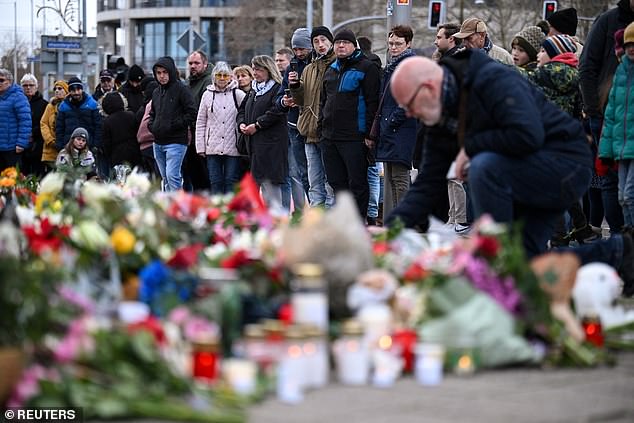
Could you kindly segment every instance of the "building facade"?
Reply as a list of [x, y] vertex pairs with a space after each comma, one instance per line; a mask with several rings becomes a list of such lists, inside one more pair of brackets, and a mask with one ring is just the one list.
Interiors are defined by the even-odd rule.
[[[266, 36], [259, 34], [248, 48], [236, 41], [236, 22], [249, 10], [241, 7], [245, 0], [98, 0], [97, 13], [97, 35], [103, 67], [109, 55], [122, 56], [127, 64], [137, 64], [148, 71], [160, 56], [172, 56], [181, 70], [186, 70], [186, 62], [190, 49], [182, 47], [196, 46], [196, 39], [205, 43], [199, 48], [207, 53], [211, 63], [222, 59], [234, 64], [248, 63], [254, 54], [273, 54], [275, 45], [284, 46], [283, 35], [272, 30], [277, 27], [276, 21], [283, 18], [275, 8], [260, 12], [256, 15], [270, 28]], [[192, 28], [201, 38], [193, 37], [191, 44], [186, 33]], [[232, 49], [231, 45], [242, 45]]]

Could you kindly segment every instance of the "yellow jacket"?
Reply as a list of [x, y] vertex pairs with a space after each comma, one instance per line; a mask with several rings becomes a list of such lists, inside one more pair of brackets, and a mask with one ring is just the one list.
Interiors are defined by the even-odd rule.
[[54, 98], [47, 106], [42, 116], [40, 123], [40, 127], [44, 143], [42, 157], [42, 162], [55, 162], [58, 154], [58, 152], [55, 146], [56, 142], [56, 133], [55, 129], [56, 125], [56, 120], [59, 107], [63, 99]]

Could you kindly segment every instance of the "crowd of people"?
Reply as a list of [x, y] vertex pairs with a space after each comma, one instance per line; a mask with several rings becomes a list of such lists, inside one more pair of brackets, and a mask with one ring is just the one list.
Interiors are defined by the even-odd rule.
[[[629, 107], [634, 49], [634, 0], [621, 0], [617, 7], [598, 16], [583, 46], [576, 37], [577, 17], [575, 8], [564, 9], [517, 32], [508, 48], [493, 44], [486, 22], [476, 17], [438, 26], [433, 57], [418, 57], [412, 47], [414, 31], [409, 25], [394, 26], [387, 35], [387, 65], [372, 51], [370, 41], [345, 28], [334, 34], [325, 26], [295, 29], [288, 48], [279, 49], [274, 56], [256, 55], [248, 65], [233, 66], [221, 61], [211, 65], [202, 50], [188, 56], [189, 77], [184, 82], [172, 57], [159, 58], [148, 74], [137, 65], [129, 68], [125, 82], [120, 87], [109, 69], [100, 71], [100, 83], [91, 96], [77, 77], [55, 82], [53, 99], [48, 104], [39, 93], [37, 79], [28, 73], [15, 85], [10, 71], [0, 71], [0, 168], [20, 164], [22, 171], [41, 175], [59, 166], [85, 167], [98, 178], [109, 179], [114, 165], [138, 166], [161, 180], [165, 190], [208, 190], [213, 194], [229, 193], [247, 170], [252, 173], [268, 205], [284, 213], [309, 207], [331, 207], [340, 191], [351, 191], [361, 216], [370, 226], [399, 219], [409, 226], [427, 227], [429, 214], [439, 217], [460, 234], [468, 232], [473, 219], [486, 212], [502, 222], [523, 222], [525, 248], [530, 256], [576, 241], [581, 259], [606, 261], [622, 272], [629, 293], [634, 293], [634, 247], [631, 236], [634, 221], [634, 147], [628, 143], [634, 124]], [[603, 219], [609, 224], [611, 239], [600, 242]]]

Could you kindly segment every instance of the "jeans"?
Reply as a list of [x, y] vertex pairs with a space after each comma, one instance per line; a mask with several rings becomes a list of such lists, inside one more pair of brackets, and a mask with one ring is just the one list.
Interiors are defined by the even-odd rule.
[[308, 143], [304, 145], [307, 159], [307, 163], [309, 186], [309, 198], [311, 207], [322, 206], [331, 207], [334, 203], [334, 194], [331, 186], [327, 183], [322, 151], [321, 143]]
[[[610, 233], [619, 233], [624, 223], [623, 214], [618, 199], [618, 174], [611, 168], [605, 176], [600, 177], [603, 207], [606, 220], [610, 228]], [[598, 146], [600, 138], [603, 123], [603, 119], [590, 117], [589, 121], [591, 133], [596, 146]]]
[[634, 227], [634, 160], [630, 159], [619, 161], [618, 174], [618, 199], [623, 211], [624, 223], [627, 226]]
[[464, 224], [469, 222], [467, 218], [467, 193], [466, 189], [461, 181], [454, 179], [447, 180], [448, 187], [449, 209], [448, 223], [455, 224]]
[[368, 171], [367, 148], [362, 140], [346, 141], [335, 141], [326, 139], [321, 142], [322, 146], [323, 158], [328, 182], [336, 193], [343, 191], [350, 191], [354, 198], [360, 215], [365, 218], [367, 214], [369, 198]]
[[261, 189], [262, 196], [267, 206], [273, 215], [280, 214], [288, 213], [288, 209], [284, 208], [282, 204], [282, 188], [283, 184], [274, 184], [270, 182], [266, 181], [259, 184]]
[[555, 155], [550, 152], [539, 151], [530, 155], [518, 158], [511, 157], [491, 152], [480, 153], [472, 158], [469, 173], [469, 186], [474, 214], [476, 218], [486, 213], [490, 214], [496, 222], [509, 223], [516, 221], [523, 221], [523, 244], [528, 256], [532, 257], [546, 251], [548, 241], [552, 235], [557, 218], [574, 202], [579, 200], [587, 188], [591, 177], [591, 168], [583, 166], [576, 162]]
[[410, 168], [398, 163], [386, 162], [384, 165], [384, 207], [383, 212], [385, 217], [392, 211], [405, 195], [411, 183]]
[[367, 212], [367, 216], [371, 218], [377, 218], [379, 210], [380, 186], [380, 179], [378, 166], [376, 163], [373, 165], [368, 167], [367, 171], [367, 175], [369, 190], [369, 196]]
[[290, 199], [292, 194], [294, 208], [300, 210], [304, 208], [305, 202], [305, 197], [309, 192], [309, 187], [307, 165], [307, 160], [304, 146], [305, 144], [305, 138], [299, 133], [295, 127], [289, 126], [288, 128], [289, 144], [288, 149], [289, 175], [286, 182], [282, 187], [282, 200], [284, 207], [290, 210]]
[[601, 190], [604, 210], [605, 218], [609, 225], [611, 233], [619, 233], [624, 223], [624, 218], [622, 209], [618, 199], [618, 173], [613, 169], [609, 169], [607, 174], [601, 177]]
[[218, 155], [208, 155], [206, 158], [210, 189], [211, 194], [225, 194], [233, 191], [234, 187], [240, 180], [241, 170], [240, 157], [236, 156]]
[[183, 183], [181, 171], [181, 166], [187, 150], [187, 146], [182, 144], [172, 144], [162, 145], [155, 143], [154, 146], [154, 156], [163, 182], [163, 186], [166, 191], [173, 191], [181, 189]]

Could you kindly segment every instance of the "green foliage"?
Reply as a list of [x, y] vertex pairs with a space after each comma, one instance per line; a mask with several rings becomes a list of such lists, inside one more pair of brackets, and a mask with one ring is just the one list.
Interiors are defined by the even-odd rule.
[[17, 258], [6, 256], [0, 256], [0, 346], [20, 346], [26, 343], [34, 343], [41, 339], [47, 332], [49, 328], [49, 318], [52, 312], [52, 307], [49, 300], [60, 277], [58, 273], [39, 260], [24, 262]]
[[[231, 423], [245, 421], [242, 401], [236, 396], [220, 388], [214, 391], [195, 387], [190, 380], [174, 374], [160, 354], [153, 337], [149, 332], [143, 331], [131, 334], [121, 327], [94, 333], [95, 348], [90, 352], [86, 352], [73, 367], [60, 367], [60, 381], [40, 380], [40, 393], [29, 402], [30, 407], [58, 406], [63, 407], [83, 407], [85, 419], [107, 419], [140, 417], [182, 421]], [[197, 409], [188, 401], [195, 398], [195, 403], [204, 405], [204, 409]]]

